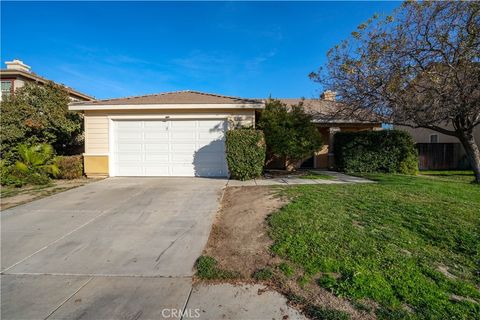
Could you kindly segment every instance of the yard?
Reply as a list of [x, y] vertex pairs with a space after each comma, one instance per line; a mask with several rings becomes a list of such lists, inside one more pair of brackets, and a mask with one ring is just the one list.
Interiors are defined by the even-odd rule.
[[[272, 240], [243, 239], [245, 246], [252, 247], [248, 242], [262, 241], [267, 244], [263, 259], [257, 259], [260, 254], [243, 253], [238, 249], [232, 254], [237, 261], [252, 260], [257, 272], [252, 275], [247, 267], [236, 267], [227, 254], [228, 241], [221, 246], [210, 240], [206, 253], [219, 261], [218, 268], [232, 269], [246, 279], [266, 280], [301, 306], [314, 318], [370, 318], [471, 319], [480, 317], [479, 267], [480, 249], [480, 187], [470, 183], [472, 176], [463, 172], [423, 172], [422, 176], [384, 175], [369, 175], [377, 184], [323, 185], [306, 185], [274, 189], [274, 193], [290, 199], [289, 203], [266, 219], [263, 225]], [[240, 231], [221, 230], [222, 216], [214, 230], [225, 240], [231, 231], [235, 238]], [[227, 205], [221, 214], [227, 216], [233, 205]], [[243, 208], [244, 215], [249, 216], [248, 210]], [[259, 261], [265, 264], [259, 267]]]

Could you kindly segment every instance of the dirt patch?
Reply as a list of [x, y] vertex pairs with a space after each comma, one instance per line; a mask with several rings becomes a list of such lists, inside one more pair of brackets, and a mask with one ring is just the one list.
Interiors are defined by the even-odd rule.
[[[7, 187], [2, 187], [2, 196], [0, 202], [0, 210], [5, 210], [9, 208], [30, 202], [41, 198], [61, 192], [84, 185], [97, 180], [82, 178], [84, 179], [60, 180], [53, 180], [52, 185], [42, 186], [27, 186], [19, 188]], [[10, 196], [4, 196], [4, 194], [13, 194]]]
[[215, 220], [204, 254], [213, 257], [218, 263], [218, 267], [225, 270], [237, 272], [243, 277], [230, 282], [255, 282], [251, 275], [257, 270], [267, 267], [271, 268], [275, 275], [272, 280], [263, 282], [265, 284], [289, 297], [301, 297], [300, 301], [291, 301], [291, 304], [301, 309], [307, 305], [314, 305], [346, 312], [354, 319], [375, 319], [374, 311], [377, 307], [369, 301], [362, 302], [362, 310], [356, 309], [349, 300], [343, 299], [320, 287], [314, 279], [304, 285], [300, 285], [297, 279], [302, 276], [301, 270], [296, 270], [294, 275], [286, 276], [279, 270], [279, 266], [284, 260], [270, 253], [270, 247], [273, 242], [268, 235], [267, 217], [279, 209], [287, 203], [287, 199], [279, 197], [271, 187], [228, 187], [225, 191], [221, 209]]
[[213, 257], [218, 261], [221, 268], [238, 272], [248, 278], [257, 269], [280, 262], [280, 259], [269, 254], [269, 248], [272, 242], [267, 233], [266, 219], [268, 215], [282, 207], [286, 202], [286, 200], [274, 195], [269, 187], [228, 187], [225, 192], [222, 202], [222, 208], [213, 225], [211, 233], [206, 247], [205, 254]]

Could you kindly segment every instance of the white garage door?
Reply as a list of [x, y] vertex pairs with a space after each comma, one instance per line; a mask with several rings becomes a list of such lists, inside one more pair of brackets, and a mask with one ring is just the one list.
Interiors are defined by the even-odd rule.
[[223, 177], [228, 176], [225, 151], [225, 141], [226, 121], [222, 120], [149, 120], [145, 121], [133, 120], [114, 121], [114, 143], [113, 158], [114, 170], [113, 175], [118, 176], [190, 176]]

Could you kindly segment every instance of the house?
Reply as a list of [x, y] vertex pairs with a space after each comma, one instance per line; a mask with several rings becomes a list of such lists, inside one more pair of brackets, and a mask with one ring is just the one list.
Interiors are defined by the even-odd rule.
[[[42, 85], [50, 81], [31, 72], [31, 67], [25, 64], [21, 60], [13, 59], [15, 60], [5, 62], [7, 68], [0, 70], [1, 88], [0, 102], [6, 96], [12, 95], [18, 89], [24, 86], [26, 82], [33, 82]], [[70, 88], [65, 87], [72, 101], [92, 101], [94, 98]]]
[[191, 176], [224, 177], [229, 176], [225, 155], [224, 132], [230, 128], [244, 126], [251, 127], [255, 126], [255, 111], [264, 108], [264, 101], [190, 91], [180, 91], [141, 96], [84, 102], [74, 102], [69, 105], [70, 110], [84, 111], [85, 139], [84, 170], [88, 177], [101, 176]]
[[[445, 170], [466, 169], [470, 167], [465, 151], [458, 138], [440, 133], [433, 130], [422, 128], [414, 128], [406, 126], [394, 126], [395, 129], [408, 132], [412, 137], [416, 145], [419, 155], [419, 170]], [[474, 131], [475, 142], [480, 146], [480, 126], [477, 126]], [[450, 130], [452, 130], [452, 128], [445, 127]]]
[[[70, 110], [83, 111], [85, 124], [85, 141], [84, 170], [88, 177], [105, 176], [228, 176], [224, 140], [226, 130], [236, 127], [255, 127], [256, 112], [265, 108], [265, 100], [242, 98], [192, 91], [177, 91], [150, 95], [82, 102], [74, 102], [69, 105]], [[330, 116], [336, 104], [334, 96], [329, 95], [320, 100], [302, 100], [307, 111], [312, 114], [326, 145], [309, 160], [313, 168], [328, 168], [333, 166], [332, 142], [334, 134], [339, 131], [353, 131], [379, 129], [382, 124], [353, 121]], [[289, 105], [298, 103], [301, 99], [281, 99]]]

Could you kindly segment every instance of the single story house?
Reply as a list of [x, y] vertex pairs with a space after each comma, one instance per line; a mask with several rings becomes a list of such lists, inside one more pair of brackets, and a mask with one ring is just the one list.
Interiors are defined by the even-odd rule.
[[[22, 87], [27, 83], [30, 82], [43, 85], [50, 81], [32, 72], [31, 67], [27, 65], [20, 60], [16, 59], [12, 61], [5, 61], [6, 69], [0, 70], [1, 90], [0, 101], [7, 96], [13, 95], [15, 91]], [[71, 101], [91, 101], [96, 100], [92, 97], [69, 87], [64, 86], [65, 90], [67, 91]]]
[[[256, 113], [265, 107], [265, 100], [233, 97], [194, 91], [178, 91], [149, 95], [123, 98], [70, 103], [69, 110], [83, 111], [85, 124], [85, 140], [84, 169], [87, 177], [105, 176], [228, 176], [228, 171], [225, 154], [224, 135], [225, 131], [237, 127], [255, 127]], [[311, 167], [320, 168], [330, 168], [333, 164], [332, 145], [334, 133], [342, 130], [347, 131], [369, 130], [382, 128], [380, 123], [364, 123], [329, 117], [336, 104], [334, 96], [330, 94], [321, 100], [302, 100], [307, 111], [312, 114], [315, 122], [324, 139], [325, 147], [311, 157]], [[298, 103], [301, 99], [280, 99], [288, 105]]]

